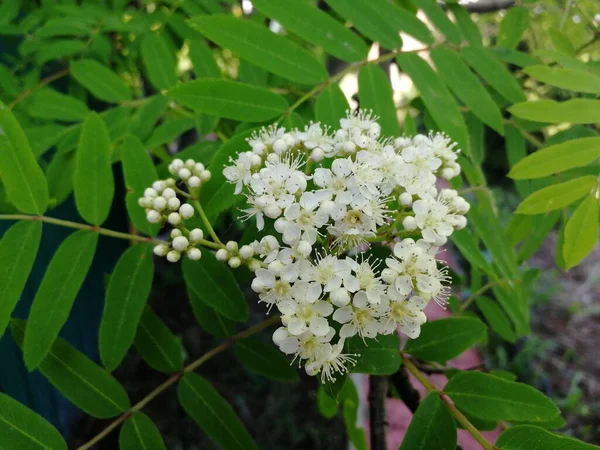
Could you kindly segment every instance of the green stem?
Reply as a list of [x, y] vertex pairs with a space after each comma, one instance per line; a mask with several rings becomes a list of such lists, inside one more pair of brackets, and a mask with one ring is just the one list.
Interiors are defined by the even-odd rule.
[[24, 99], [38, 90], [54, 81], [59, 79], [65, 76], [69, 73], [69, 68], [65, 68], [43, 79], [36, 85], [21, 92], [7, 107], [12, 110], [14, 107]]
[[428, 392], [438, 392], [441, 400], [445, 403], [451, 413], [454, 417], [463, 427], [466, 431], [470, 433], [477, 442], [486, 450], [497, 450], [481, 433], [458, 409], [448, 396], [442, 391], [437, 389], [429, 380], [411, 361], [406, 353], [400, 353], [404, 364], [408, 371], [426, 388]]
[[200, 203], [197, 199], [193, 199], [192, 202], [193, 205], [200, 216], [203, 223], [207, 229], [211, 237], [216, 244], [219, 244], [219, 248], [225, 247], [217, 235], [211, 224], [202, 207]]
[[278, 314], [231, 337], [221, 344], [208, 352], [184, 368], [183, 371], [176, 373], [154, 389], [141, 400], [111, 423], [103, 430], [89, 441], [76, 449], [79, 450], [88, 450], [101, 441], [136, 412], [141, 410], [154, 399], [180, 380], [186, 373], [192, 372], [209, 360], [231, 347], [236, 341], [253, 335], [277, 323], [280, 319]]

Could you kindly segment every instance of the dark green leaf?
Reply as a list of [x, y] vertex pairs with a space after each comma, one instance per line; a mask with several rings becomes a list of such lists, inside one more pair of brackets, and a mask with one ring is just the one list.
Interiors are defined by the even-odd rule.
[[497, 303], [486, 297], [480, 297], [476, 299], [476, 305], [492, 328], [500, 336], [507, 341], [512, 342], [516, 342], [516, 337], [507, 315]]
[[164, 114], [169, 102], [169, 98], [161, 95], [157, 95], [155, 96], [146, 98], [144, 103], [134, 115], [130, 118], [130, 131], [141, 140], [145, 140], [154, 128], [155, 125], [159, 118]]
[[482, 36], [478, 26], [474, 22], [469, 11], [467, 11], [465, 7], [455, 2], [450, 2], [446, 4], [453, 15], [464, 39], [473, 46], [482, 46]]
[[95, 225], [102, 224], [108, 216], [112, 202], [115, 188], [111, 164], [111, 142], [108, 131], [104, 122], [96, 113], [92, 113], [85, 122], [82, 129], [76, 157], [74, 180], [74, 189], [76, 205], [80, 214], [86, 221]]
[[221, 78], [221, 71], [215, 60], [212, 50], [200, 39], [196, 39], [189, 42], [189, 55], [197, 78]]
[[141, 412], [135, 412], [122, 426], [119, 436], [119, 448], [122, 450], [166, 450], [161, 434], [150, 418]]
[[563, 208], [590, 193], [598, 183], [597, 177], [590, 174], [589, 176], [579, 177], [565, 182], [554, 184], [539, 190], [530, 195], [520, 204], [515, 212], [517, 214], [539, 214], [554, 210]]
[[49, 264], [30, 310], [24, 344], [24, 357], [27, 368], [31, 371], [37, 367], [47, 354], [69, 316], [74, 301], [87, 274], [94, 256], [99, 234], [81, 230], [73, 233], [65, 239], [57, 250]]
[[508, 49], [512, 49], [516, 48], [529, 25], [529, 12], [526, 7], [516, 6], [508, 9], [499, 26], [497, 42], [497, 45]]
[[374, 110], [372, 111], [381, 118], [379, 121], [384, 136], [397, 136], [401, 133], [394, 103], [392, 90], [389, 79], [381, 67], [375, 64], [369, 64], [360, 69], [358, 80], [359, 88], [359, 93], [361, 108]]
[[314, 58], [310, 53], [287, 38], [273, 33], [265, 27], [253, 22], [224, 15], [196, 16], [188, 22], [209, 39], [222, 47], [227, 48], [244, 59], [275, 74], [295, 82], [306, 84], [312, 84], [324, 81], [327, 77], [327, 73], [323, 65]]
[[240, 322], [246, 321], [248, 317], [248, 306], [242, 292], [229, 268], [224, 263], [217, 260], [211, 252], [205, 251], [200, 261], [193, 261], [186, 259], [183, 263], [183, 271], [186, 284], [191, 293], [197, 296], [206, 304], [229, 319]]
[[145, 143], [145, 147], [152, 149], [173, 142], [185, 132], [195, 127], [196, 121], [191, 118], [186, 117], [184, 118], [176, 118], [168, 120], [164, 122], [156, 128], [154, 130]]
[[572, 268], [584, 259], [591, 251], [598, 240], [598, 230], [599, 224], [598, 215], [599, 211], [597, 194], [595, 195], [590, 195], [583, 200], [567, 223], [565, 231], [563, 250], [563, 254], [567, 269]]
[[24, 131], [30, 144], [35, 157], [38, 158], [60, 141], [61, 138], [66, 134], [68, 127], [56, 124], [51, 124], [47, 125], [37, 126], [24, 129]]
[[48, 204], [48, 191], [44, 173], [38, 164], [23, 130], [9, 109], [0, 101], [0, 171], [2, 175], [2, 182], [6, 191], [7, 198], [22, 212], [41, 215], [45, 212]]
[[200, 112], [224, 118], [250, 122], [260, 122], [272, 119], [282, 114], [288, 107], [287, 101], [280, 95], [263, 88], [246, 84], [223, 79], [201, 79], [182, 84], [169, 91], [168, 95], [179, 103]]
[[188, 289], [192, 310], [197, 321], [205, 331], [218, 337], [224, 338], [234, 335], [236, 323], [220, 314], [210, 307], [189, 289]]
[[224, 450], [247, 450], [258, 449], [252, 438], [237, 416], [232, 408], [207, 380], [193, 373], [187, 373], [180, 382], [178, 386], [179, 401], [184, 409], [213, 441]]
[[457, 45], [461, 43], [462, 39], [461, 33], [453, 22], [448, 17], [446, 13], [436, 1], [432, 0], [410, 0], [414, 5], [423, 11], [439, 31], [443, 33], [449, 42]]
[[142, 59], [149, 81], [155, 89], [160, 90], [168, 89], [172, 87], [177, 83], [176, 64], [175, 58], [161, 35], [157, 33], [147, 33], [142, 41], [141, 48]]
[[143, 313], [138, 326], [134, 342], [135, 347], [145, 361], [153, 368], [159, 371], [167, 373], [171, 373], [179, 371], [183, 369], [183, 359], [181, 346], [178, 339], [156, 314], [147, 306]]
[[591, 124], [600, 122], [600, 100], [580, 98], [559, 102], [552, 100], [542, 100], [518, 103], [515, 104], [509, 108], [509, 112], [515, 116], [522, 119], [538, 122], [552, 123]]
[[98, 99], [113, 103], [131, 100], [132, 97], [130, 88], [125, 83], [121, 77], [120, 77], [107, 67], [92, 59], [82, 59], [71, 63], [70, 68], [70, 73], [78, 82], [92, 93]]
[[33, 97], [28, 112], [33, 117], [43, 119], [59, 120], [69, 122], [78, 122], [84, 120], [90, 112], [86, 104], [74, 97], [62, 94], [49, 88], [45, 88], [36, 93]]
[[282, 24], [284, 28], [299, 36], [312, 44], [321, 46], [325, 51], [338, 58], [348, 62], [357, 62], [366, 58], [368, 48], [361, 39], [329, 15], [305, 2], [281, 2], [277, 0], [256, 0], [253, 4], [260, 12]]
[[315, 114], [316, 120], [335, 129], [339, 127], [340, 119], [345, 117], [346, 112], [349, 108], [347, 100], [338, 84], [331, 84], [320, 93], [316, 100], [315, 109]]
[[443, 363], [458, 356], [471, 347], [479, 343], [485, 342], [487, 335], [487, 329], [484, 323], [475, 318], [469, 317], [450, 317], [425, 323], [421, 328], [421, 332], [418, 338], [408, 341], [405, 346], [404, 350], [419, 359]]
[[270, 378], [281, 381], [294, 382], [298, 380], [298, 376], [296, 370], [279, 350], [272, 344], [266, 344], [255, 338], [247, 338], [236, 342], [233, 348], [235, 355], [245, 368], [251, 371]]
[[448, 450], [456, 448], [457, 436], [456, 424], [451, 414], [437, 392], [431, 392], [420, 404], [409, 425], [399, 450]]
[[537, 426], [527, 425], [516, 425], [504, 431], [498, 439], [496, 445], [503, 450], [599, 450], [599, 446], [587, 444], [567, 436], [552, 433]]
[[3, 286], [0, 290], [0, 336], [1, 338], [10, 321], [11, 315], [22, 293], [36, 257], [42, 233], [42, 222], [24, 221], [15, 224], [4, 233], [0, 242], [0, 286]]
[[356, 355], [356, 365], [347, 367], [354, 373], [364, 373], [376, 375], [388, 375], [396, 372], [400, 366], [401, 362], [399, 351], [400, 346], [399, 339], [397, 334], [379, 336], [375, 339], [363, 339], [358, 336], [345, 340], [344, 353]]
[[[514, 125], [507, 125], [505, 135], [506, 139], [505, 144], [508, 162], [511, 170], [527, 155], [527, 146], [524, 138], [519, 130]], [[525, 197], [531, 193], [531, 184], [529, 181], [519, 180], [515, 180], [515, 186], [517, 190], [522, 197]]]
[[561, 413], [549, 398], [529, 385], [505, 380], [495, 376], [476, 371], [466, 371], [456, 375], [444, 386], [444, 392], [449, 395], [458, 407], [468, 413], [480, 418], [490, 420], [517, 420], [540, 421], [553, 419]]
[[[47, 356], [40, 364], [39, 369], [44, 376], [76, 406], [87, 414], [97, 418], [112, 418], [128, 410], [131, 404], [124, 388], [106, 371], [61, 338], [57, 338]], [[25, 321], [13, 319], [10, 324], [13, 336], [18, 345], [22, 348], [26, 325]]]
[[[67, 445], [59, 432], [52, 425], [39, 415], [22, 404], [5, 394], [0, 393], [0, 448], [19, 450], [67, 450]], [[3, 10], [0, 6], [0, 12]]]
[[105, 367], [111, 371], [115, 369], [121, 362], [129, 348], [133, 343], [138, 325], [151, 289], [154, 269], [152, 247], [139, 244], [128, 249], [120, 258], [110, 278], [107, 289], [103, 316], [101, 321], [99, 342], [101, 359]]

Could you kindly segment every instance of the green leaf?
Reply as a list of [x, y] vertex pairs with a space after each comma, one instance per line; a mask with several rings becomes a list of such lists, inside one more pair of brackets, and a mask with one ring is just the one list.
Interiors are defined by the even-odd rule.
[[471, 317], [451, 317], [428, 322], [422, 325], [420, 334], [418, 338], [408, 341], [405, 346], [404, 350], [410, 354], [422, 360], [433, 361], [443, 363], [458, 356], [471, 347], [479, 343], [485, 342], [487, 335], [487, 328], [484, 323], [478, 319]]
[[357, 62], [365, 59], [369, 50], [364, 42], [351, 31], [329, 15], [309, 4], [304, 2], [282, 2], [278, 0], [256, 0], [253, 4], [260, 12], [282, 24], [284, 28], [312, 44], [320, 46], [328, 53], [342, 60], [349, 62]]
[[130, 88], [126, 85], [122, 78], [104, 65], [92, 59], [82, 59], [71, 63], [69, 72], [73, 78], [92, 93], [96, 98], [111, 103], [116, 103], [124, 101], [131, 100], [132, 97]]
[[248, 306], [242, 292], [229, 268], [223, 263], [217, 260], [213, 253], [205, 251], [200, 261], [183, 260], [183, 272], [187, 287], [194, 295], [198, 296], [201, 300], [219, 313], [232, 320], [244, 323], [248, 318]]
[[456, 448], [457, 438], [457, 433], [456, 424], [451, 414], [437, 392], [432, 392], [421, 402], [410, 423], [399, 450], [447, 450]]
[[174, 56], [161, 35], [157, 33], [147, 33], [143, 39], [141, 45], [141, 55], [148, 79], [151, 85], [159, 91], [171, 88], [177, 83], [176, 64]]
[[497, 60], [493, 53], [487, 49], [470, 46], [462, 49], [461, 55], [474, 70], [493, 88], [501, 95], [508, 100], [513, 103], [525, 100], [525, 96], [519, 84], [516, 79], [501, 62]]
[[352, 373], [364, 373], [376, 375], [388, 375], [396, 372], [400, 366], [401, 362], [399, 351], [400, 346], [399, 339], [397, 334], [379, 336], [375, 339], [363, 339], [358, 336], [345, 340], [344, 353], [358, 355], [354, 356], [357, 364], [348, 367]]
[[500, 306], [494, 301], [486, 297], [480, 297], [475, 300], [477, 307], [481, 312], [494, 331], [506, 341], [514, 343], [516, 340], [516, 336], [514, 331], [507, 316]]
[[393, 101], [393, 94], [389, 79], [383, 69], [376, 64], [369, 64], [360, 69], [358, 80], [361, 108], [374, 110], [372, 111], [380, 117], [379, 123], [382, 129], [382, 135], [387, 136], [398, 136], [400, 132], [399, 122], [396, 113], [396, 108]]
[[527, 384], [508, 381], [495, 376], [476, 371], [464, 371], [451, 378], [444, 388], [444, 392], [450, 396], [456, 405], [467, 413], [479, 418], [489, 420], [516, 420], [539, 421], [554, 419], [560, 412], [551, 399]]
[[242, 59], [239, 63], [238, 76], [238, 81], [239, 81], [253, 85], [266, 87], [269, 75], [267, 71], [251, 63], [246, 60]]
[[524, 73], [541, 82], [547, 84], [575, 92], [592, 93], [600, 93], [600, 76], [594, 74], [589, 72], [577, 70], [561, 68], [555, 68], [543, 65], [535, 65], [524, 68]]
[[347, 100], [340, 87], [338, 84], [331, 84], [320, 93], [316, 100], [315, 109], [315, 114], [316, 120], [333, 128], [339, 127], [340, 119], [344, 118], [349, 107]]
[[599, 225], [598, 216], [599, 211], [597, 194], [598, 190], [596, 189], [596, 195], [590, 195], [583, 200], [567, 223], [565, 231], [563, 250], [563, 254], [567, 270], [573, 267], [583, 260], [591, 251], [594, 247], [598, 239], [598, 229]]
[[43, 26], [42, 26], [35, 31], [34, 36], [38, 38], [43, 39], [60, 36], [77, 36], [79, 37], [88, 36], [92, 33], [96, 21], [94, 19], [90, 20], [83, 20], [83, 17], [76, 20], [70, 17], [58, 17], [56, 18], [52, 18], [46, 21]]
[[233, 335], [235, 331], [235, 322], [218, 313], [203, 301], [188, 288], [192, 310], [197, 321], [205, 331], [218, 337], [225, 338]]
[[284, 36], [273, 33], [265, 27], [251, 21], [238, 19], [227, 15], [206, 15], [192, 18], [189, 22], [191, 26], [197, 29], [206, 37], [220, 46], [229, 49], [240, 57], [281, 77], [303, 84], [314, 84], [326, 80], [328, 76], [324, 66], [319, 62], [307, 51]]
[[320, 413], [324, 418], [329, 419], [333, 418], [337, 414], [338, 408], [338, 403], [335, 399], [328, 395], [325, 388], [323, 384], [319, 384], [317, 390], [317, 407]]
[[48, 204], [48, 192], [47, 185], [43, 171], [36, 161], [26, 136], [13, 114], [0, 101], [0, 150], [0, 170], [7, 197], [14, 205], [19, 210], [26, 213], [42, 215], [46, 209]]
[[559, 52], [572, 57], [576, 57], [576, 50], [566, 34], [556, 27], [552, 27], [548, 29], [548, 34], [553, 47]]
[[482, 47], [482, 36], [478, 26], [474, 22], [469, 11], [466, 8], [459, 4], [454, 2], [448, 2], [446, 5], [448, 9], [452, 14], [459, 29], [464, 39], [473, 46]]
[[519, 6], [515, 6], [508, 9], [499, 26], [497, 41], [497, 46], [506, 48], [507, 49], [515, 49], [521, 40], [524, 33], [529, 26], [529, 10], [525, 7]]
[[3, 286], [0, 290], [0, 339], [3, 335], [10, 321], [11, 315], [22, 293], [36, 257], [42, 233], [42, 222], [24, 221], [11, 226], [4, 234], [0, 242], [0, 286]]
[[511, 114], [519, 118], [532, 121], [557, 124], [561, 123], [582, 124], [591, 124], [600, 122], [600, 100], [578, 98], [562, 102], [558, 102], [553, 100], [542, 100], [517, 103], [510, 107], [508, 110]]
[[[40, 364], [39, 369], [52, 385], [61, 392], [64, 396], [85, 413], [97, 418], [112, 418], [128, 410], [130, 406], [130, 402], [125, 390], [111, 374], [74, 348], [60, 337], [54, 343], [47, 356]], [[26, 321], [14, 319], [10, 322], [13, 336], [18, 345], [22, 348], [26, 326]]]
[[537, 426], [527, 425], [516, 425], [504, 431], [497, 440], [496, 445], [503, 450], [598, 450], [600, 447], [584, 443], [570, 437], [561, 435], [547, 431]]
[[160, 95], [146, 98], [144, 103], [134, 115], [130, 118], [130, 131], [141, 140], [145, 140], [152, 131], [159, 118], [163, 116], [170, 100], [167, 96]]
[[[527, 145], [523, 136], [519, 130], [513, 125], [509, 125], [506, 127], [505, 140], [505, 144], [508, 162], [511, 170], [523, 159], [524, 159], [527, 153]], [[524, 197], [530, 194], [532, 190], [530, 181], [515, 180], [515, 186], [520, 195]]]
[[69, 122], [78, 122], [83, 120], [91, 113], [86, 104], [72, 96], [65, 95], [49, 88], [45, 88], [37, 92], [33, 97], [28, 111], [31, 116], [35, 118], [44, 119], [59, 120]]
[[568, 181], [548, 186], [533, 193], [523, 200], [515, 212], [517, 214], [539, 214], [554, 210], [563, 208], [590, 193], [598, 183], [597, 176], [590, 175], [572, 179]]
[[431, 51], [431, 56], [438, 70], [437, 71], [440, 76], [458, 98], [483, 122], [488, 125], [499, 133], [504, 135], [504, 127], [502, 115], [498, 107], [488, 92], [481, 84], [478, 78], [473, 74], [469, 68], [455, 52], [445, 47], [437, 47]]
[[219, 78], [222, 76], [221, 71], [214, 57], [213, 52], [209, 47], [205, 45], [204, 41], [200, 39], [196, 39], [189, 42], [189, 56], [192, 62], [195, 74], [197, 79], [206, 78]]
[[491, 272], [491, 267], [483, 255], [483, 253], [479, 248], [472, 233], [466, 229], [455, 231], [451, 236], [451, 240], [458, 248], [460, 252], [467, 260], [470, 264], [487, 273]]
[[243, 83], [222, 79], [200, 79], [181, 84], [169, 91], [168, 95], [179, 103], [200, 112], [219, 117], [249, 122], [260, 122], [270, 120], [284, 113], [288, 107], [287, 101], [280, 95], [272, 92], [267, 89]]
[[172, 142], [181, 136], [185, 132], [193, 128], [197, 121], [191, 118], [186, 117], [184, 118], [176, 118], [168, 120], [164, 122], [156, 128], [154, 130], [145, 143], [145, 147], [153, 149]]
[[140, 412], [136, 412], [122, 425], [119, 437], [119, 448], [122, 450], [167, 450], [162, 437], [156, 426], [148, 416]]
[[30, 310], [24, 344], [24, 357], [27, 368], [31, 371], [37, 367], [47, 354], [69, 316], [73, 304], [91, 265], [94, 256], [99, 234], [84, 230], [80, 230], [69, 235], [60, 245], [49, 264]]
[[183, 369], [183, 359], [181, 346], [178, 339], [156, 314], [147, 305], [139, 322], [134, 342], [134, 346], [143, 359], [154, 369], [165, 373], [174, 373]]
[[236, 341], [233, 350], [235, 355], [244, 367], [250, 371], [278, 381], [290, 382], [294, 382], [298, 381], [298, 376], [296, 371], [282, 353], [273, 345], [267, 344], [253, 337]]
[[74, 180], [74, 189], [76, 205], [81, 216], [88, 222], [95, 225], [100, 225], [107, 219], [113, 199], [115, 187], [111, 164], [111, 142], [108, 131], [104, 122], [96, 113], [92, 113], [84, 123], [82, 129], [76, 156]]
[[37, 48], [36, 62], [39, 66], [43, 66], [47, 62], [54, 60], [66, 58], [76, 55], [82, 52], [86, 49], [86, 45], [82, 40], [66, 39], [59, 39], [44, 43]]
[[511, 170], [507, 176], [517, 180], [531, 178], [540, 178], [574, 168], [583, 166], [591, 162], [600, 157], [600, 137], [589, 137], [587, 138], [574, 139], [566, 142], [550, 146], [537, 151], [518, 162]]
[[62, 125], [54, 124], [47, 125], [44, 125], [27, 128], [23, 130], [31, 146], [34, 155], [37, 159], [52, 147], [57, 144], [62, 137], [66, 134], [68, 128]]
[[247, 450], [258, 449], [248, 432], [235, 413], [233, 409], [208, 381], [194, 373], [187, 373], [180, 382], [178, 386], [179, 401], [186, 412], [222, 450]]
[[0, 448], [20, 450], [67, 450], [67, 445], [59, 432], [52, 425], [39, 415], [22, 404], [5, 394], [0, 393]]
[[415, 54], [402, 54], [397, 56], [397, 61], [402, 71], [406, 72], [411, 78], [419, 91], [427, 109], [440, 129], [445, 132], [455, 141], [456, 141], [463, 152], [468, 155], [470, 154], [468, 132], [462, 115], [457, 104], [452, 95], [439, 77], [425, 61]]
[[101, 360], [106, 368], [112, 371], [120, 364], [129, 348], [133, 343], [138, 325], [151, 289], [154, 269], [152, 247], [145, 245], [139, 244], [127, 249], [120, 258], [110, 278], [107, 289], [104, 310], [101, 323], [99, 343]]
[[461, 43], [462, 39], [461, 33], [453, 22], [449, 19], [447, 14], [437, 2], [433, 0], [410, 0], [413, 4], [424, 12], [433, 24], [447, 39], [451, 43], [457, 45]]
[[505, 63], [512, 64], [521, 68], [524, 68], [531, 65], [535, 65], [540, 63], [540, 60], [528, 53], [501, 47], [496, 47], [492, 49], [495, 56], [501, 61]]

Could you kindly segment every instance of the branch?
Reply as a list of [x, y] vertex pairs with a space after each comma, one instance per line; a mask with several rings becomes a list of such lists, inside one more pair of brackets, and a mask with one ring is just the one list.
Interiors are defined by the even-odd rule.
[[369, 378], [369, 398], [370, 436], [371, 450], [387, 450], [386, 436], [387, 426], [385, 402], [388, 388], [388, 380], [387, 376], [381, 376], [371, 375]]
[[238, 340], [251, 336], [276, 323], [281, 319], [278, 314], [231, 337], [221, 344], [208, 352], [184, 368], [184, 370], [173, 375], [147, 395], [140, 401], [112, 422], [102, 431], [90, 440], [76, 450], [88, 450], [107, 436], [115, 429], [129, 418], [134, 413], [141, 410], [154, 399], [170, 387], [176, 383], [188, 372], [192, 372], [209, 360], [228, 349]]
[[29, 96], [41, 88], [51, 83], [52, 82], [65, 76], [69, 73], [69, 69], [66, 68], [43, 79], [36, 85], [21, 92], [8, 106], [11, 111], [16, 105]]

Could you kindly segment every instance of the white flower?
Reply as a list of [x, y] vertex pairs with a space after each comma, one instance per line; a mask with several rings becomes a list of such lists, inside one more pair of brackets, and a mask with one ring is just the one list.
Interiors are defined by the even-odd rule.
[[380, 328], [379, 319], [380, 315], [378, 310], [370, 304], [365, 293], [361, 291], [354, 295], [351, 305], [346, 306], [336, 310], [333, 315], [333, 319], [339, 323], [344, 324], [340, 330], [340, 337], [343, 338], [351, 337], [357, 334], [362, 338], [375, 338], [379, 332]]
[[[421, 229], [424, 240], [437, 246], [444, 245], [456, 226], [464, 226], [465, 222], [454, 206], [454, 203], [461, 205], [464, 200], [460, 197], [456, 197], [444, 190], [440, 194], [437, 199], [428, 196], [414, 202], [412, 208], [415, 213], [415, 224]], [[458, 198], [462, 201], [457, 200]]]
[[325, 292], [329, 292], [341, 287], [344, 280], [346, 278], [350, 275], [350, 267], [347, 261], [339, 259], [336, 257], [331, 255], [323, 256], [317, 255], [316, 260], [317, 258], [316, 264], [309, 266], [301, 275], [302, 279], [306, 281], [314, 281], [322, 285]]
[[375, 272], [375, 267], [367, 260], [361, 262], [360, 264], [350, 258], [346, 259], [354, 274], [347, 277], [344, 281], [344, 287], [346, 288], [351, 292], [364, 292], [370, 304], [379, 304], [381, 296], [385, 293], [386, 287], [381, 281]]
[[237, 160], [232, 159], [229, 161], [233, 164], [223, 169], [223, 174], [228, 181], [236, 184], [235, 189], [235, 193], [236, 195], [242, 192], [243, 185], [247, 185], [251, 181], [253, 162], [253, 154], [250, 152], [239, 153]]
[[329, 324], [327, 318], [333, 311], [332, 304], [318, 299], [321, 294], [321, 286], [317, 284], [311, 284], [304, 282], [297, 282], [292, 289], [293, 291], [294, 300], [288, 300], [277, 303], [277, 306], [280, 312], [286, 317], [288, 330], [292, 335], [297, 336], [307, 331], [309, 331], [316, 336], [324, 336], [328, 334], [329, 330]]
[[306, 241], [311, 244], [315, 244], [317, 237], [318, 229], [325, 225], [329, 218], [328, 214], [318, 210], [320, 203], [320, 196], [312, 192], [304, 192], [300, 198], [299, 202], [291, 204], [284, 212], [284, 216], [286, 220], [283, 233], [283, 242], [290, 244], [301, 239]]
[[420, 328], [426, 321], [426, 317], [423, 310], [428, 302], [417, 296], [413, 296], [408, 299], [400, 297], [390, 297], [389, 308], [387, 315], [387, 320], [381, 330], [382, 334], [392, 334], [398, 326], [401, 332], [413, 339], [417, 338], [420, 333]]
[[310, 375], [315, 375], [321, 372], [321, 383], [336, 381], [336, 374], [343, 374], [348, 372], [348, 365], [354, 365], [356, 361], [354, 357], [359, 355], [342, 354], [345, 339], [341, 339], [338, 343], [333, 345], [328, 343], [322, 345], [315, 353], [313, 360], [306, 365], [306, 372]]
[[322, 150], [326, 154], [332, 152], [335, 141], [328, 133], [327, 127], [323, 128], [321, 127], [320, 123], [312, 123], [308, 126], [306, 126], [304, 132], [297, 133], [297, 138], [303, 143], [304, 147], [310, 150], [318, 148]]

